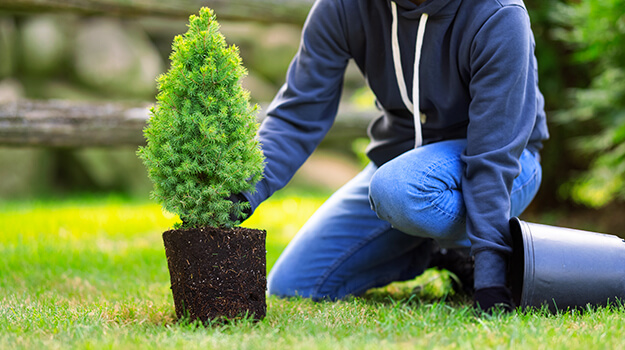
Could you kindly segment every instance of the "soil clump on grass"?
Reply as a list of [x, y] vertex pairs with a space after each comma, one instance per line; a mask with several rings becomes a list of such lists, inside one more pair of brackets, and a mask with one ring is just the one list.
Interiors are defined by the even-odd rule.
[[177, 318], [188, 317], [192, 320], [206, 321], [225, 318], [230, 320], [247, 316], [257, 320], [263, 319], [266, 314], [266, 256], [265, 243], [266, 231], [239, 227], [226, 229], [208, 227], [165, 231], [163, 235], [164, 244], [171, 278], [171, 286]]

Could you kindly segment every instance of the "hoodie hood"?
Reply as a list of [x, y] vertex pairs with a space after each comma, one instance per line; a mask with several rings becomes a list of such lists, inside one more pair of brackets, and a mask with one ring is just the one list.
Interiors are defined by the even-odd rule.
[[[399, 15], [408, 19], [419, 19], [423, 13], [427, 13], [431, 18], [436, 17], [450, 15], [454, 15], [459, 5], [462, 0], [427, 0], [419, 6], [410, 0], [396, 0], [394, 1], [397, 5]], [[390, 9], [391, 1], [387, 0]]]

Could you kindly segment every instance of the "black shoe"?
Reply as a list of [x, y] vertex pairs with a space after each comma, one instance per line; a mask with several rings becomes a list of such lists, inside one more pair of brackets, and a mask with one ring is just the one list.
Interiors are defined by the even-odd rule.
[[474, 258], [466, 250], [466, 252], [460, 249], [443, 249], [437, 247], [433, 253], [428, 268], [432, 268], [434, 267], [447, 270], [453, 274], [452, 279], [452, 286], [455, 292], [468, 295], [473, 297], [474, 291], [473, 287], [474, 283]]

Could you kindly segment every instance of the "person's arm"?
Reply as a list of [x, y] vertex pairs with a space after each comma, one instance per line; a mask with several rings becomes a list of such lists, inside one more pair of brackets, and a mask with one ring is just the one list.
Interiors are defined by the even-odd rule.
[[469, 112], [470, 120], [467, 133], [467, 147], [462, 157], [466, 167], [462, 182], [464, 198], [467, 210], [467, 230], [475, 257], [475, 277], [476, 299], [481, 294], [480, 290], [491, 288], [500, 289], [505, 288], [507, 259], [511, 251], [511, 240], [508, 221], [510, 216], [510, 193], [513, 181], [520, 173], [519, 157], [527, 144], [535, 124], [537, 112], [537, 81], [533, 52], [533, 42], [528, 15], [525, 9], [519, 6], [506, 6], [495, 13], [483, 26], [474, 39], [471, 54], [471, 81], [469, 86], [472, 99]]
[[303, 29], [300, 47], [289, 68], [285, 83], [269, 107], [267, 113], [267, 117], [260, 126], [258, 135], [266, 160], [264, 178], [256, 185], [256, 192], [244, 194], [252, 206], [252, 211], [263, 201], [276, 191], [284, 186], [314, 150], [327, 133], [334, 121], [342, 92], [344, 72], [350, 57], [348, 51], [344, 26], [345, 22], [344, 14], [339, 1], [320, 0], [316, 2], [310, 12]]

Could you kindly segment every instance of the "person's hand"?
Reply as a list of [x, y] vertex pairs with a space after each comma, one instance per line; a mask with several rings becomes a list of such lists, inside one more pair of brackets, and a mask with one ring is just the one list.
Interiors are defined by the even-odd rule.
[[[237, 221], [241, 222], [246, 219], [251, 215], [251, 209], [248, 207], [243, 210], [243, 214], [242, 216], [237, 214], [238, 213], [232, 212], [230, 214], [230, 219], [233, 223]], [[235, 204], [248, 202], [248, 200], [243, 195], [239, 193], [240, 194], [233, 194], [227, 199], [230, 201]]]
[[511, 312], [515, 309], [510, 289], [502, 286], [503, 287], [489, 287], [476, 290], [474, 294], [474, 308], [479, 312], [491, 315], [503, 312], [507, 313]]

